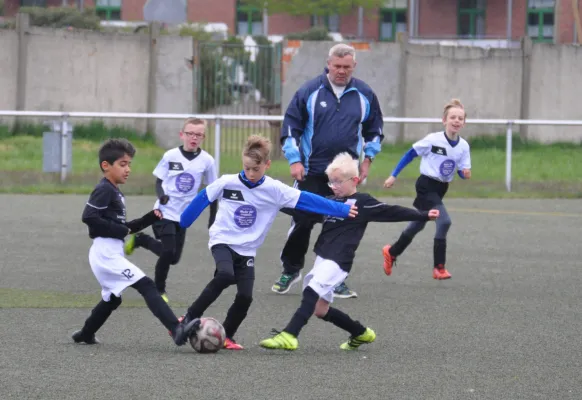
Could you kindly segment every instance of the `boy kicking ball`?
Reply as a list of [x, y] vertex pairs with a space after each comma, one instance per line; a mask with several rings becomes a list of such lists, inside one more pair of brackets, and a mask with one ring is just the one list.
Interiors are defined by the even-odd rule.
[[314, 251], [317, 255], [313, 269], [305, 277], [303, 283], [303, 294], [301, 303], [284, 330], [273, 337], [260, 342], [260, 346], [269, 349], [297, 350], [298, 346], [298, 335], [313, 314], [325, 321], [329, 322], [350, 333], [350, 339], [339, 347], [344, 350], [356, 350], [361, 344], [372, 343], [377, 336], [371, 328], [366, 327], [343, 312], [330, 306], [333, 300], [334, 288], [346, 279], [351, 270], [356, 251], [363, 237], [369, 222], [427, 221], [438, 218], [439, 210], [419, 211], [405, 207], [383, 204], [368, 194], [356, 192], [359, 181], [358, 164], [348, 153], [340, 153], [325, 170], [337, 202], [357, 206], [358, 214], [355, 218], [341, 218], [328, 216], [324, 222], [322, 230], [315, 244]]
[[133, 264], [124, 257], [124, 238], [129, 234], [141, 231], [163, 217], [159, 210], [152, 210], [141, 218], [126, 222], [126, 214], [125, 199], [118, 186], [125, 183], [130, 173], [130, 165], [136, 151], [132, 144], [123, 139], [110, 139], [103, 144], [99, 151], [99, 163], [104, 177], [96, 186], [90, 196], [82, 215], [82, 221], [88, 226], [89, 236], [94, 240], [89, 252], [89, 263], [96, 278], [102, 288], [101, 292], [102, 300], [93, 308], [82, 329], [73, 333], [72, 338], [75, 343], [98, 344], [95, 334], [122, 302], [121, 295], [126, 288], [131, 286], [141, 294], [150, 310], [170, 332], [175, 344], [179, 346], [186, 344], [189, 335], [200, 326], [200, 320], [193, 320], [187, 323], [180, 322], [156, 289], [154, 282], [144, 274], [142, 270]]

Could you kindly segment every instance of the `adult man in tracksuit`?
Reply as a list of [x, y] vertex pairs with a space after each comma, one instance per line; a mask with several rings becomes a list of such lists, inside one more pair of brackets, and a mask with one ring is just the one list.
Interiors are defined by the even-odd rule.
[[[363, 150], [366, 157], [360, 166], [360, 179], [365, 179], [375, 155], [381, 150], [381, 142], [383, 138], [383, 123], [382, 114], [377, 97], [369, 86], [361, 80], [351, 77], [356, 64], [354, 48], [345, 44], [338, 44], [330, 49], [326, 68], [323, 74], [305, 84], [296, 92], [285, 113], [281, 136], [283, 151], [290, 165], [291, 174], [299, 189], [325, 196], [333, 195], [324, 171], [338, 153], [348, 152], [357, 160]], [[299, 281], [309, 245], [311, 231], [315, 223], [321, 222], [323, 217], [295, 210], [282, 210], [293, 216], [292, 226], [281, 254], [283, 272], [278, 282], [273, 285], [272, 290], [280, 294], [286, 294], [293, 284]], [[350, 290], [344, 282], [335, 289], [334, 296], [342, 298], [358, 297], [356, 293]]]

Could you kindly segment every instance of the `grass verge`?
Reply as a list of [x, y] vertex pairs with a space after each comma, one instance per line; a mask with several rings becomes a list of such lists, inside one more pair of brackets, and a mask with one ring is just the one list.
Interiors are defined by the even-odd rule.
[[[512, 193], [507, 193], [505, 189], [505, 154], [503, 138], [472, 140], [472, 165], [473, 179], [466, 181], [455, 179], [447, 195], [451, 197], [534, 198], [582, 198], [582, 177], [580, 173], [582, 146], [560, 144], [544, 146], [539, 144], [515, 141], [512, 166]], [[100, 141], [85, 139], [75, 139], [73, 143], [73, 171], [64, 185], [59, 182], [59, 174], [42, 173], [42, 136], [16, 136], [0, 139], [0, 192], [9, 193], [51, 194], [70, 193], [88, 194], [101, 176], [96, 156]], [[377, 196], [414, 196], [414, 182], [419, 172], [419, 158], [415, 159], [401, 174], [394, 188], [390, 190], [382, 190], [382, 184], [410, 144], [398, 145], [386, 145], [374, 162], [365, 190]], [[165, 151], [147, 138], [143, 139], [135, 137], [131, 139], [138, 150], [132, 165], [132, 175], [122, 191], [127, 194], [154, 194], [152, 171]], [[240, 169], [241, 162], [238, 152], [221, 152], [221, 173], [237, 173]], [[269, 175], [291, 184], [288, 166], [285, 160], [274, 160]]]

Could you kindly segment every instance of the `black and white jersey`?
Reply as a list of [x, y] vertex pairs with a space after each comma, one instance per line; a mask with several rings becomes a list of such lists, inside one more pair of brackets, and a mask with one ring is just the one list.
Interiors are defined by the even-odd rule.
[[82, 215], [82, 221], [88, 226], [89, 236], [93, 239], [99, 237], [106, 238], [110, 238], [122, 240], [128, 233], [129, 228], [125, 225], [126, 221], [126, 210], [124, 197], [120, 190], [107, 179], [103, 178], [96, 186], [90, 196], [87, 202]]
[[453, 146], [447, 139], [446, 134], [442, 131], [429, 134], [424, 138], [414, 143], [412, 147], [421, 158], [420, 171], [421, 174], [442, 182], [452, 182], [456, 170], [471, 169], [470, 147], [466, 140], [462, 138]]
[[428, 221], [428, 213], [409, 208], [396, 205], [388, 205], [379, 201], [367, 193], [356, 193], [348, 197], [335, 199], [338, 201], [357, 206], [359, 214], [354, 218], [325, 217], [322, 230], [314, 246], [314, 251], [319, 257], [336, 262], [343, 271], [350, 272], [356, 251], [363, 237], [369, 222]]
[[158, 209], [162, 212], [164, 219], [180, 222], [180, 216], [187, 206], [197, 194], [202, 183], [209, 184], [215, 181], [217, 177], [215, 162], [214, 158], [202, 149], [195, 157], [191, 159], [186, 158], [179, 146], [166, 152], [154, 170], [153, 175], [162, 180], [162, 188], [165, 194], [169, 196], [169, 200], [167, 204], [161, 205], [158, 200], [154, 205], [154, 209]]
[[280, 209], [285, 207], [294, 208], [298, 202], [301, 192], [279, 181], [266, 176], [263, 182], [259, 185], [251, 187], [237, 174], [223, 175], [223, 176], [205, 188], [209, 202], [219, 200], [219, 207], [215, 221], [209, 231], [209, 248], [217, 244], [225, 244], [240, 255], [249, 256], [255, 256], [257, 250], [264, 241], [269, 229]]

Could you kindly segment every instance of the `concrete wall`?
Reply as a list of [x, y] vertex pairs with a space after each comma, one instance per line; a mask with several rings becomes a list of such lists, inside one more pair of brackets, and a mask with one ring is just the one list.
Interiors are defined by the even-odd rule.
[[[574, 45], [560, 45], [540, 44], [533, 47], [531, 69], [531, 79], [528, 92], [529, 96], [529, 119], [555, 119], [582, 120], [582, 48]], [[544, 142], [567, 141], [582, 142], [582, 126], [574, 127], [546, 126], [529, 126], [528, 131], [528, 137]]]
[[[368, 83], [376, 92], [385, 116], [440, 117], [445, 103], [452, 97], [460, 98], [466, 106], [470, 118], [582, 119], [582, 108], [578, 105], [582, 86], [582, 49], [576, 46], [544, 44], [535, 44], [532, 49], [489, 49], [428, 45], [385, 43], [372, 43], [368, 49], [357, 50], [357, 65], [355, 75]], [[190, 113], [193, 109], [194, 73], [186, 66], [185, 59], [193, 56], [192, 38], [161, 36], [152, 41], [148, 35], [122, 35], [54, 30], [28, 29], [25, 38], [26, 58], [18, 60], [18, 34], [13, 31], [0, 31], [0, 109], [9, 110], [18, 108], [17, 98], [23, 98], [23, 109], [50, 111], [147, 112]], [[288, 42], [283, 55], [282, 108], [284, 112], [295, 91], [306, 81], [322, 73], [331, 42]], [[546, 142], [567, 140], [582, 141], [582, 128], [544, 126], [528, 128], [529, 137]], [[441, 124], [427, 125], [408, 124], [403, 127], [387, 124], [384, 130], [389, 141], [399, 137], [414, 141], [430, 131], [441, 129]], [[152, 125], [163, 147], [176, 145], [180, 121], [157, 121]], [[466, 135], [504, 132], [504, 126], [469, 125], [465, 131]], [[145, 131], [145, 120], [106, 120], [107, 124], [120, 123]], [[26, 72], [23, 86], [17, 86], [17, 71], [24, 67]]]
[[[147, 35], [115, 35], [87, 32], [69, 32], [61, 30], [32, 29], [29, 36], [27, 58], [25, 98], [25, 110], [121, 112], [147, 112], [149, 54], [149, 41]], [[111, 123], [121, 123], [145, 130], [145, 121], [107, 121]]]
[[[405, 79], [404, 117], [431, 117], [440, 118], [445, 104], [452, 98], [459, 98], [466, 108], [469, 118], [491, 119], [496, 118], [509, 118], [516, 119], [520, 117], [522, 66], [522, 51], [509, 49], [491, 49], [430, 45], [411, 45], [407, 47]], [[406, 124], [404, 132], [404, 140], [417, 140], [429, 132], [442, 129], [442, 124]], [[469, 125], [462, 131], [465, 136], [479, 134], [498, 133], [503, 130], [503, 126]]]
[[[193, 41], [191, 37], [180, 37], [160, 36], [157, 41], [157, 72], [155, 76], [155, 112], [160, 113], [193, 113], [193, 71], [187, 67], [185, 59], [191, 57], [193, 49]], [[155, 120], [155, 132], [160, 145], [167, 148], [179, 145], [179, 137], [178, 133], [182, 127], [182, 121], [172, 120]]]
[[0, 97], [0, 110], [14, 110], [16, 107], [17, 85], [17, 80], [16, 80], [18, 65], [18, 40], [17, 33], [13, 31], [0, 30], [0, 93], [3, 93]]

